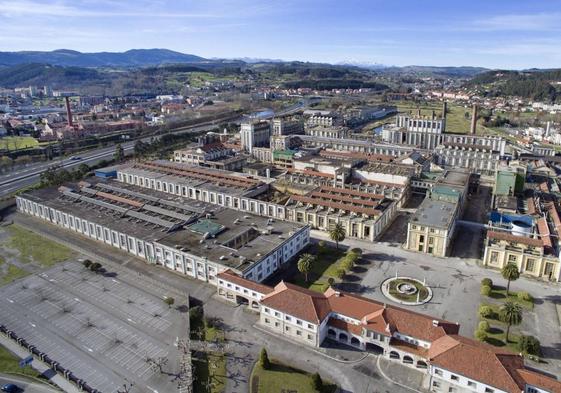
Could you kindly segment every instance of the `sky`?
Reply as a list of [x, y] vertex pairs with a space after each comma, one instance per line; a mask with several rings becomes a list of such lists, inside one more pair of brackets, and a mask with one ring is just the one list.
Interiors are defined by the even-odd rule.
[[85, 52], [116, 51], [145, 48], [164, 48], [211, 58], [262, 58], [319, 62], [397, 65], [472, 66], [513, 69], [561, 67], [561, 0], [384, 0], [82, 0], [0, 0], [0, 51], [72, 49]]

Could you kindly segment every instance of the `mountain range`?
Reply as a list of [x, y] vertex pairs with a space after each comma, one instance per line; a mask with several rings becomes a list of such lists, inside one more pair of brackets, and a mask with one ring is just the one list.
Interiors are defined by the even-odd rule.
[[58, 66], [99, 67], [142, 67], [173, 63], [201, 63], [208, 60], [192, 54], [186, 54], [165, 49], [135, 49], [124, 52], [109, 52], [87, 53], [64, 49], [51, 51], [30, 51], [8, 52], [0, 52], [0, 65], [9, 66], [33, 63], [40, 63]]

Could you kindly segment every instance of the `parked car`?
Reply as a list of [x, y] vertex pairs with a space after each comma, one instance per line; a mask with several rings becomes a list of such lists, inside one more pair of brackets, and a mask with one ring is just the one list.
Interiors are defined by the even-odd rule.
[[10, 384], [6, 384], [1, 387], [2, 392], [11, 393], [16, 393], [20, 391], [21, 390], [17, 385], [9, 383]]

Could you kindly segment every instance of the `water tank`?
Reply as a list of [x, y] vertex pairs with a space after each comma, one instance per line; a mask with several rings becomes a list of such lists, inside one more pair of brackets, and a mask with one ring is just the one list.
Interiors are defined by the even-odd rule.
[[511, 230], [512, 234], [516, 236], [530, 236], [532, 232], [532, 225], [520, 220], [515, 220], [510, 224], [512, 225]]

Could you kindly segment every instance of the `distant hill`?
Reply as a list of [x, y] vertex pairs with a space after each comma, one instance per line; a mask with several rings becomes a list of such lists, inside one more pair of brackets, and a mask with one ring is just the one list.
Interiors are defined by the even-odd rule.
[[561, 101], [561, 92], [559, 87], [561, 82], [561, 69], [539, 70], [534, 69], [521, 71], [495, 70], [486, 72], [478, 75], [471, 79], [465, 86], [479, 89], [483, 95], [494, 97], [502, 95], [513, 96], [517, 96], [539, 101]]
[[405, 75], [426, 76], [437, 76], [457, 78], [470, 78], [489, 70], [481, 67], [459, 66], [423, 66], [411, 65], [413, 66], [393, 67], [388, 67], [384, 68], [379, 66], [375, 69], [382, 73], [392, 73]]
[[122, 53], [116, 52], [83, 53], [71, 50], [62, 49], [48, 52], [34, 51], [8, 52], [0, 52], [0, 65], [9, 66], [33, 63], [42, 63], [60, 66], [99, 67], [142, 67], [173, 63], [198, 63], [207, 61], [204, 58], [190, 54], [185, 54], [165, 49], [140, 49], [130, 50]]
[[105, 78], [95, 69], [79, 67], [64, 67], [45, 64], [37, 64], [27, 64], [4, 67], [0, 67], [0, 87], [13, 88], [19, 86], [28, 86], [32, 85], [37, 86], [50, 85], [58, 87], [63, 86], [78, 86], [94, 82], [102, 81]]

